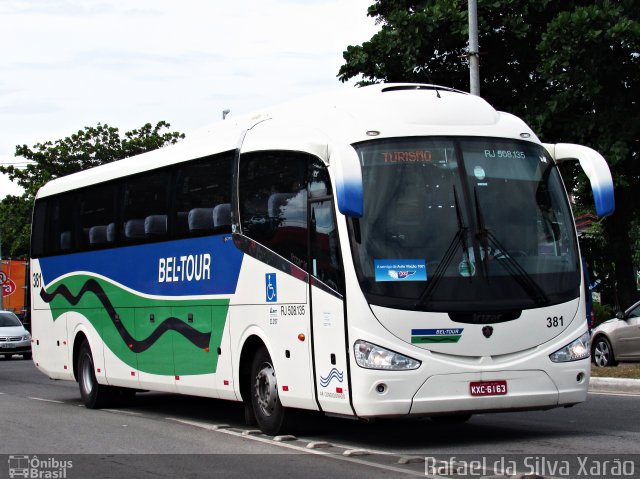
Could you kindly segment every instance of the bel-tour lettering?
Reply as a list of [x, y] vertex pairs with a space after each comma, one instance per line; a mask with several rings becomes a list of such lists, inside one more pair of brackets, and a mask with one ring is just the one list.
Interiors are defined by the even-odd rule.
[[158, 271], [158, 283], [171, 282], [196, 281], [209, 280], [211, 277], [211, 255], [207, 253], [193, 255], [188, 255], [177, 257], [173, 257], [159, 258]]

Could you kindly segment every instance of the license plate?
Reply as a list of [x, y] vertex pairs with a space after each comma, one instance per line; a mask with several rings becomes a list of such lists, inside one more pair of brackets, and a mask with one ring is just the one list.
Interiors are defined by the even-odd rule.
[[15, 348], [15, 344], [9, 343], [3, 343], [5, 344], [0, 344], [0, 347], [8, 349], [13, 348]]
[[488, 396], [507, 395], [507, 380], [497, 380], [495, 381], [486, 381], [470, 382], [470, 390], [471, 396]]

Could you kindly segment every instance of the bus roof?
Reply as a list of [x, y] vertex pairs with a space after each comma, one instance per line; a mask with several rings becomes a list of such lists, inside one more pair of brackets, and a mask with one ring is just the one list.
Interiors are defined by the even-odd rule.
[[[231, 117], [195, 131], [176, 144], [52, 180], [39, 190], [37, 198], [48, 196], [121, 177], [238, 148], [246, 131], [254, 129], [256, 133], [265, 128], [265, 137], [278, 128], [303, 151], [315, 152], [318, 142], [351, 144], [377, 137], [446, 135], [487, 136], [526, 139], [539, 142], [536, 136], [524, 122], [515, 116], [497, 111], [482, 98], [450, 88], [423, 84], [376, 84], [357, 89], [348, 88], [303, 98], [235, 118]], [[301, 130], [317, 132], [306, 149], [304, 144], [305, 138], [299, 134]], [[254, 141], [248, 147], [254, 151], [273, 147], [273, 141], [263, 147]], [[291, 134], [286, 135], [287, 127], [291, 127]], [[289, 149], [286, 142], [281, 149]]]

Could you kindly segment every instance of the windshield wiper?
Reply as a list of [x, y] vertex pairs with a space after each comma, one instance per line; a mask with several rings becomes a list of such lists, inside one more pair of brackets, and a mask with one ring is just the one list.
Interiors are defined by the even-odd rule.
[[479, 202], [477, 191], [477, 187], [474, 187], [475, 212], [478, 229], [476, 236], [481, 249], [480, 254], [480, 261], [482, 273], [487, 280], [488, 278], [488, 267], [487, 263], [489, 255], [488, 233], [489, 232], [484, 223], [484, 217]]
[[415, 307], [418, 308], [424, 308], [426, 299], [431, 295], [444, 275], [452, 260], [456, 252], [459, 245], [462, 245], [463, 250], [466, 260], [469, 261], [468, 256], [468, 244], [467, 242], [468, 228], [464, 223], [462, 217], [457, 192], [453, 184], [453, 190], [458, 228], [448, 247], [433, 276], [419, 297]]
[[549, 298], [542, 289], [525, 269], [510, 255], [506, 249], [489, 229], [484, 225], [484, 219], [477, 194], [477, 188], [474, 188], [475, 206], [478, 225], [478, 231], [476, 235], [481, 246], [485, 250], [482, 258], [483, 268], [488, 279], [488, 272], [487, 263], [490, 249], [489, 246], [501, 253], [501, 256], [497, 260], [504, 268], [508, 273], [522, 288], [537, 305], [549, 304]]

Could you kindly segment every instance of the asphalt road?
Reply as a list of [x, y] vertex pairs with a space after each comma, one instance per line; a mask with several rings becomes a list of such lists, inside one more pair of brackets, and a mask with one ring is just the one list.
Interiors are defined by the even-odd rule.
[[[537, 412], [477, 415], [461, 426], [436, 424], [428, 419], [382, 420], [370, 423], [306, 414], [301, 416], [295, 437], [269, 437], [244, 425], [242, 407], [239, 403], [157, 393], [139, 393], [133, 405], [118, 409], [88, 410], [81, 404], [76, 382], [50, 380], [36, 370], [32, 362], [16, 359], [0, 361], [0, 456], [0, 478], [9, 476], [25, 457], [41, 470], [50, 473], [55, 469], [69, 478], [170, 477], [247, 477], [362, 478], [421, 476], [436, 477], [542, 476], [547, 477], [640, 477], [640, 394], [590, 394], [586, 403], [571, 408]], [[71, 461], [72, 467], [60, 468], [64, 461]], [[619, 476], [610, 467], [621, 465]]]

